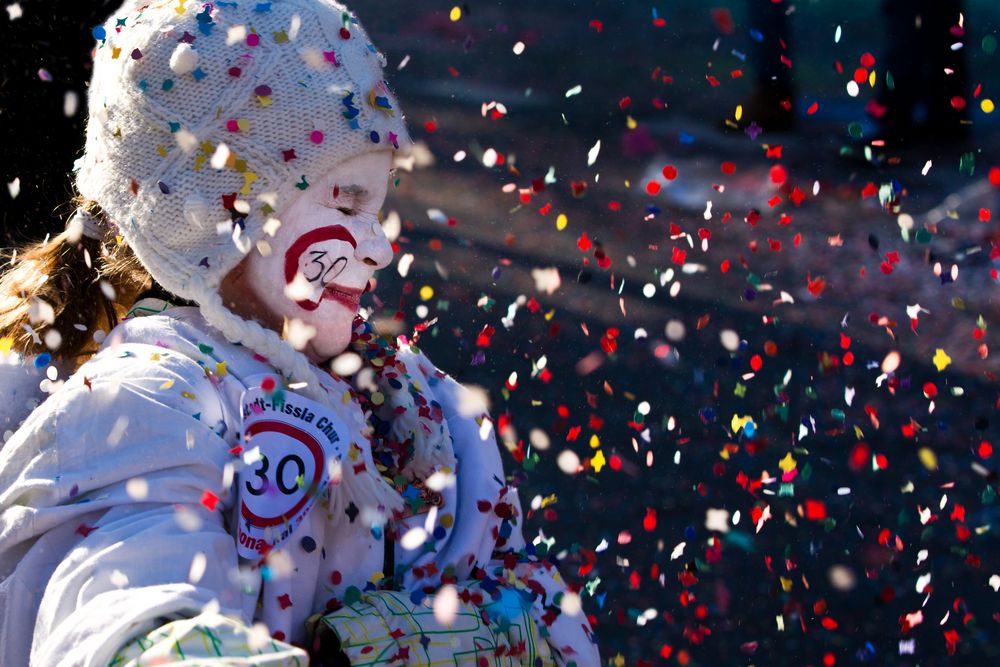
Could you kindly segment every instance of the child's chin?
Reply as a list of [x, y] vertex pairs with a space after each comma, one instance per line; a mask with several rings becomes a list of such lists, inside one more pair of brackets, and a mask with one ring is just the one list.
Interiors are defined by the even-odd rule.
[[329, 332], [319, 332], [311, 341], [304, 351], [313, 363], [322, 365], [345, 351], [349, 345], [351, 336], [351, 329], [349, 325], [343, 331]]

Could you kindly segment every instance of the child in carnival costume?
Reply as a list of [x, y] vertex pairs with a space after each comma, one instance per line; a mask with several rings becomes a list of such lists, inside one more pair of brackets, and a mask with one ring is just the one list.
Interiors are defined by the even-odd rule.
[[460, 385], [438, 369], [413, 345], [380, 337], [360, 314], [360, 299], [394, 254], [379, 222], [394, 153], [410, 142], [398, 103], [382, 76], [383, 60], [352, 13], [334, 0], [141, 1], [129, 1], [93, 32], [96, 39], [85, 152], [75, 167], [79, 206], [61, 235], [23, 251], [0, 281], [0, 336], [13, 351], [56, 369], [41, 385], [51, 395], [25, 418], [0, 415], [10, 433], [0, 452], [0, 643], [3, 665], [295, 664], [596, 666], [599, 659], [590, 623], [551, 560], [524, 541], [518, 494], [506, 482], [490, 419]]

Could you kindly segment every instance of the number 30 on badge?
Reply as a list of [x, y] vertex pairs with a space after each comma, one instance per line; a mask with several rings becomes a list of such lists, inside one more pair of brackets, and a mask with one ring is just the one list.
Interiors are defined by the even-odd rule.
[[246, 465], [239, 474], [238, 489], [237, 543], [240, 556], [246, 559], [259, 559], [262, 554], [284, 543], [308, 514], [316, 499], [326, 492], [328, 481], [328, 462], [341, 458], [344, 450], [342, 438], [347, 432], [345, 424], [330, 408], [288, 391], [268, 393], [253, 384], [243, 395], [241, 432], [243, 439]]

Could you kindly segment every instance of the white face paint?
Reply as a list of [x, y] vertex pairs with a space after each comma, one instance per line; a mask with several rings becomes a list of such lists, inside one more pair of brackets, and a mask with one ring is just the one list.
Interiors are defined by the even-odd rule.
[[373, 287], [373, 273], [391, 263], [393, 251], [379, 224], [378, 213], [386, 197], [392, 153], [381, 150], [363, 154], [340, 163], [299, 195], [289, 207], [278, 214], [281, 225], [273, 238], [266, 239], [272, 249], [266, 256], [254, 250], [223, 281], [221, 293], [226, 304], [242, 317], [251, 319], [280, 332], [285, 321], [297, 319], [317, 330], [303, 351], [313, 362], [322, 362], [343, 351], [350, 342], [353, 320], [357, 313], [361, 295]]

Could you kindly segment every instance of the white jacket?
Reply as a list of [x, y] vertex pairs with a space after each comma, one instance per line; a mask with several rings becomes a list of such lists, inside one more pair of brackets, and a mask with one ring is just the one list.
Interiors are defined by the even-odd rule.
[[[235, 543], [224, 518], [234, 503], [231, 468], [240, 432], [239, 400], [249, 378], [274, 371], [265, 361], [242, 346], [228, 343], [191, 308], [178, 307], [161, 314], [128, 319], [111, 332], [100, 351], [26, 419], [0, 451], [0, 643], [3, 665], [83, 665], [104, 667], [124, 642], [173, 618], [193, 617], [214, 606], [248, 624], [263, 619], [272, 631], [283, 626], [286, 638], [301, 641], [305, 619], [354, 586], [361, 588], [378, 580], [383, 567], [384, 545], [374, 531], [344, 515], [331, 515], [323, 502], [317, 504], [286, 546], [294, 569], [263, 583], [259, 569], [240, 566]], [[492, 432], [458, 412], [460, 386], [447, 376], [434, 384], [434, 397], [442, 406], [455, 443], [457, 485], [444, 491], [442, 514], [450, 511], [455, 522], [431, 550], [421, 547], [409, 553], [396, 544], [396, 562], [411, 565], [435, 564], [438, 575], [448, 567], [460, 579], [490, 560], [501, 519], [476, 504], [508, 502], [521, 514], [515, 493], [505, 486], [501, 460]], [[560, 617], [549, 629], [556, 649], [567, 649], [584, 636], [590, 646], [576, 646], [574, 659], [580, 667], [599, 663], [583, 614], [573, 618]], [[339, 415], [354, 431], [351, 440], [367, 447], [357, 409]], [[499, 529], [513, 550], [525, 546], [519, 523]], [[294, 604], [277, 606], [265, 588], [278, 585]], [[342, 382], [320, 371], [321, 382], [330, 392], [342, 391]], [[206, 491], [222, 499], [215, 512], [205, 503]], [[410, 588], [437, 583], [408, 576], [404, 581]], [[319, 548], [306, 549], [300, 539], [307, 534]], [[424, 525], [425, 515], [406, 520], [413, 526]], [[568, 631], [565, 643], [557, 643], [562, 623]], [[420, 356], [415, 365], [430, 364]]]

